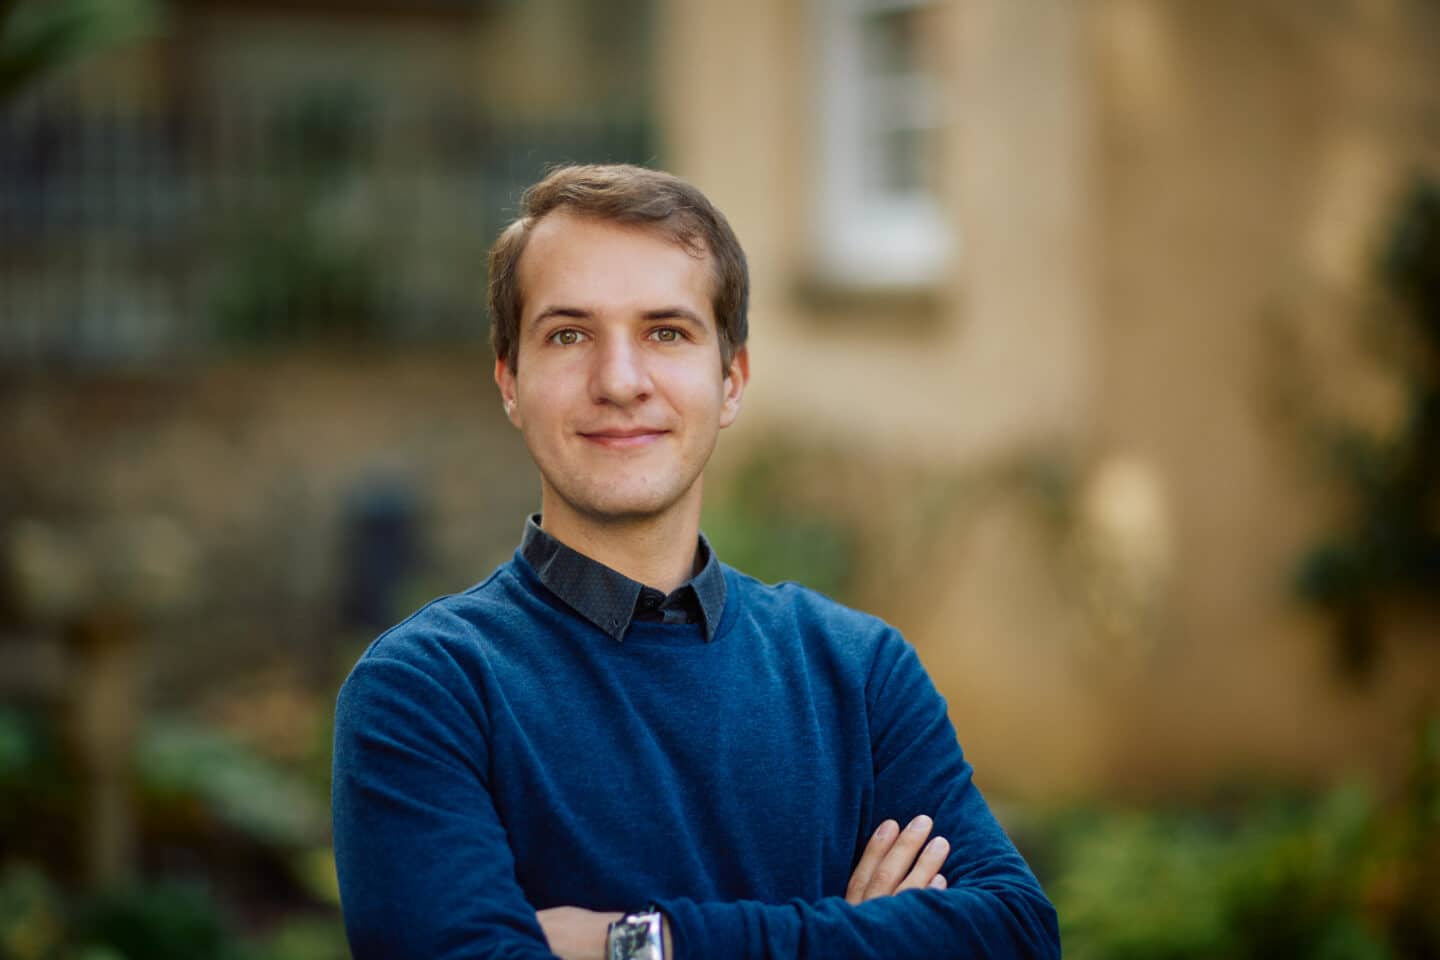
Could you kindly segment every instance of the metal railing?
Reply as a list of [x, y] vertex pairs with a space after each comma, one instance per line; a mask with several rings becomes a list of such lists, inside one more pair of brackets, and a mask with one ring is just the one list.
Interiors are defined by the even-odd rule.
[[494, 116], [461, 101], [374, 103], [343, 89], [318, 89], [280, 101], [230, 100], [159, 112], [118, 101], [100, 109], [46, 90], [0, 107], [0, 366], [144, 364], [212, 354], [256, 343], [473, 341], [484, 337], [485, 252], [499, 227], [513, 214], [519, 191], [556, 161], [651, 161], [653, 137], [648, 118], [636, 112], [519, 118]]

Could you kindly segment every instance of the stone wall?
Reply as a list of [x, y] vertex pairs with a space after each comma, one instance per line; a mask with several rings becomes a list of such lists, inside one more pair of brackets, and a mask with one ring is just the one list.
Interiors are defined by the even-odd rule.
[[7, 414], [0, 426], [0, 447], [12, 452], [0, 472], [0, 500], [11, 554], [28, 544], [44, 582], [26, 591], [49, 601], [12, 602], [9, 633], [43, 636], [67, 613], [122, 603], [143, 607], [153, 696], [184, 698], [191, 683], [216, 683], [279, 658], [308, 665], [327, 684], [340, 648], [368, 634], [367, 624], [346, 623], [341, 610], [347, 526], [367, 497], [413, 503], [421, 548], [396, 588], [391, 604], [396, 618], [432, 595], [463, 588], [486, 574], [514, 548], [525, 514], [538, 504], [538, 487], [518, 435], [504, 419], [490, 379], [489, 351], [475, 348], [448, 355], [313, 352], [263, 355], [161, 374], [10, 377], [0, 388]]

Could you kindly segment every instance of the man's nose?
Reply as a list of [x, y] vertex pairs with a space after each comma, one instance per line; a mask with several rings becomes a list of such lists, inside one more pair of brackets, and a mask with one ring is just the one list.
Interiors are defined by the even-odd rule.
[[594, 352], [595, 368], [592, 373], [592, 396], [595, 401], [625, 405], [648, 398], [652, 386], [643, 351], [624, 337], [612, 337], [601, 341]]

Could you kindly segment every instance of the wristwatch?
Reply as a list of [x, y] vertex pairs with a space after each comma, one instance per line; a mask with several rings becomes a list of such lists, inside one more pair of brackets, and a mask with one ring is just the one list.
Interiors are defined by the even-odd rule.
[[663, 915], [655, 905], [648, 905], [639, 911], [628, 913], [608, 926], [606, 960], [666, 960], [663, 936]]

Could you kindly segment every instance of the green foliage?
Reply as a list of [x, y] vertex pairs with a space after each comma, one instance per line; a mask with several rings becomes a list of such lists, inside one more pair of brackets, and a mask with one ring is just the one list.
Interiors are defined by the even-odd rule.
[[329, 238], [304, 221], [296, 223], [273, 222], [254, 226], [234, 243], [222, 276], [213, 295], [212, 308], [222, 336], [237, 343], [299, 342], [330, 338], [361, 338], [374, 334], [380, 322], [376, 261], [365, 248]]
[[15, 710], [0, 709], [0, 786], [19, 778], [25, 770], [34, 764], [39, 747], [37, 736], [30, 718]]
[[[79, 835], [83, 804], [57, 802], [78, 793], [55, 754], [56, 741], [42, 714], [0, 709], [0, 960], [167, 960], [171, 959], [256, 960], [345, 957], [344, 938], [337, 911], [333, 859], [327, 845], [328, 817], [322, 788], [294, 775], [216, 731], [171, 720], [147, 725], [137, 746], [135, 773], [142, 826], [160, 823], [166, 850], [187, 849], [179, 862], [205, 863], [212, 887], [162, 878], [147, 880], [89, 895], [76, 895], [54, 880], [72, 873], [72, 837]], [[266, 911], [305, 911], [260, 940], [243, 936], [222, 904], [248, 903], [259, 897]]]
[[295, 856], [292, 862], [292, 870], [298, 883], [315, 901], [339, 907], [340, 903], [339, 883], [333, 848], [327, 843]]
[[1347, 523], [1307, 551], [1295, 576], [1298, 593], [1330, 612], [1335, 623], [1339, 660], [1352, 675], [1362, 675], [1376, 656], [1379, 610], [1386, 599], [1415, 596], [1433, 602], [1440, 594], [1440, 429], [1440, 182], [1418, 182], [1401, 210], [1379, 270], [1397, 300], [1409, 351], [1401, 374], [1408, 382], [1408, 412], [1400, 429], [1390, 436], [1371, 436], [1343, 426], [1331, 428], [1332, 469], [1347, 492], [1350, 508]]
[[22, 0], [0, 3], [0, 104], [49, 73], [106, 49], [151, 35], [157, 31], [162, 21], [162, 7], [154, 0]]
[[214, 897], [200, 886], [169, 881], [131, 884], [91, 896], [70, 896], [33, 864], [14, 863], [0, 872], [0, 960], [345, 960], [350, 957], [339, 912], [295, 915], [262, 937], [247, 937], [239, 932], [232, 918]]
[[1140, 812], [1099, 816], [1069, 837], [1062, 855], [1070, 870], [1053, 891], [1061, 906], [1068, 956], [1143, 960], [1199, 960], [1203, 958], [1320, 957], [1328, 943], [1369, 938], [1354, 914], [1343, 909], [1356, 903], [1356, 878], [1350, 873], [1369, 810], [1358, 795], [1339, 795], [1315, 811], [1261, 810], [1248, 821], [1228, 826], [1197, 814]]
[[66, 923], [65, 906], [58, 892], [41, 871], [32, 865], [13, 864], [0, 873], [0, 956], [12, 960], [46, 960], [56, 956], [65, 936]]
[[707, 501], [702, 525], [718, 555], [731, 565], [766, 582], [792, 580], [843, 600], [852, 579], [856, 554], [853, 534], [842, 524], [808, 501], [804, 482], [797, 482], [798, 462], [778, 453], [756, 457], [746, 464], [729, 487]]
[[1382, 259], [1382, 273], [1402, 295], [1419, 308], [1419, 319], [1433, 359], [1436, 351], [1440, 351], [1440, 182], [1423, 179], [1416, 183], [1396, 225]]
[[[151, 823], [161, 822], [182, 842], [203, 842], [206, 831], [221, 825], [256, 848], [295, 859], [296, 881], [315, 891], [325, 891], [323, 867], [312, 863], [313, 851], [328, 840], [328, 818], [325, 787], [296, 775], [215, 730], [170, 720], [157, 720], [143, 728], [135, 754], [136, 786], [141, 815]], [[73, 776], [57, 753], [57, 741], [43, 714], [0, 708], [0, 856], [44, 857], [58, 868], [68, 867], [84, 806]], [[177, 813], [189, 811], [191, 823], [181, 823]]]
[[1060, 914], [1066, 957], [1075, 960], [1359, 960], [1404, 960], [1440, 956], [1440, 812], [1434, 799], [1440, 771], [1440, 735], [1432, 718], [1418, 750], [1415, 776], [1404, 796], [1383, 804], [1362, 787], [1341, 788], [1316, 798], [1280, 797], [1222, 804], [1207, 810], [1081, 811], [1057, 818], [1051, 829], [1050, 853], [1057, 863], [1048, 888]]
[[151, 723], [143, 736], [137, 758], [137, 772], [148, 793], [158, 798], [192, 797], [200, 799], [216, 817], [262, 844], [293, 849], [303, 848], [325, 835], [329, 810], [309, 788], [249, 749], [209, 729], [172, 722]]
[[75, 835], [77, 815], [81, 800], [65, 770], [55, 733], [40, 712], [9, 707], [0, 709], [0, 864], [10, 857], [38, 854], [48, 850], [59, 856], [69, 849], [69, 838]]
[[382, 321], [381, 264], [378, 241], [365, 230], [345, 225], [350, 213], [345, 190], [363, 158], [372, 121], [371, 104], [354, 88], [323, 85], [298, 93], [287, 109], [271, 119], [268, 130], [268, 179], [271, 189], [237, 224], [225, 223], [222, 262], [210, 302], [221, 336], [238, 343], [311, 342], [319, 340], [362, 340], [379, 333]]
[[182, 960], [239, 958], [229, 919], [213, 898], [197, 887], [175, 883], [139, 884], [109, 890], [97, 895], [70, 898], [36, 866], [17, 862], [0, 873], [0, 956], [9, 960]]
[[296, 98], [290, 109], [276, 116], [271, 138], [274, 152], [273, 162], [277, 173], [315, 182], [330, 180], [350, 174], [365, 152], [367, 127], [373, 122], [371, 103], [354, 87], [321, 85]]
[[79, 909], [76, 938], [80, 943], [100, 947], [128, 960], [191, 960], [198, 957], [220, 958], [230, 955], [227, 945], [234, 939], [227, 920], [214, 900], [198, 888], [171, 882], [136, 886], [110, 891], [82, 904]]
[[245, 960], [347, 960], [350, 956], [342, 922], [337, 914], [323, 917], [300, 917], [285, 923], [263, 942], [251, 946], [244, 955]]

